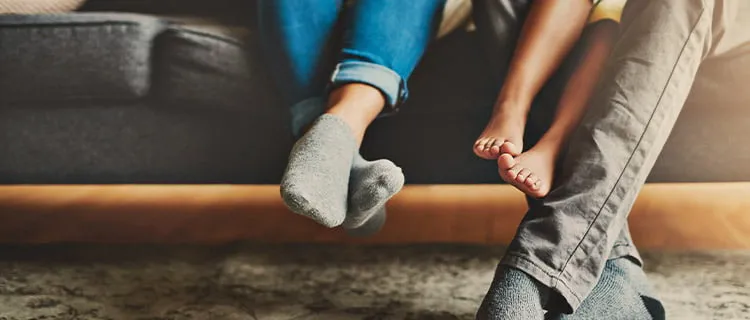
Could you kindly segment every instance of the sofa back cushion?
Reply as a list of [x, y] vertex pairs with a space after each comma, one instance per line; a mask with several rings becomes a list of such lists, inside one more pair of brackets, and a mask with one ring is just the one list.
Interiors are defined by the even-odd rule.
[[149, 90], [152, 39], [166, 26], [158, 19], [146, 16], [127, 14], [65, 14], [61, 15], [0, 15], [0, 102], [7, 104], [43, 101], [94, 100], [98, 99], [113, 100], [129, 100], [143, 98]]

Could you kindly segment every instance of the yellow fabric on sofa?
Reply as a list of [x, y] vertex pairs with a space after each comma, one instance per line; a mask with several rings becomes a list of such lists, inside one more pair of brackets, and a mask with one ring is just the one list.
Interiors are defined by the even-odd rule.
[[57, 13], [73, 11], [80, 7], [86, 0], [0, 0], [0, 14], [26, 14], [49, 13]]
[[594, 5], [590, 14], [588, 23], [594, 23], [599, 21], [608, 20], [612, 20], [619, 23], [627, 0], [595, 0]]

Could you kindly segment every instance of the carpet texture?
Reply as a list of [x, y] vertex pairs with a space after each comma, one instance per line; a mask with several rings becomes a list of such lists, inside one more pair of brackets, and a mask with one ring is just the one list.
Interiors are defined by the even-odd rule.
[[[45, 319], [141, 319], [145, 320], [188, 319], [324, 319], [329, 320], [364, 319], [471, 319], [489, 284], [502, 249], [470, 246], [424, 246], [368, 247], [296, 245], [279, 246], [248, 244], [217, 247], [97, 246], [0, 247], [0, 320]], [[665, 304], [669, 319], [750, 319], [750, 252], [686, 253], [663, 253], [646, 252], [644, 256], [651, 281]]]

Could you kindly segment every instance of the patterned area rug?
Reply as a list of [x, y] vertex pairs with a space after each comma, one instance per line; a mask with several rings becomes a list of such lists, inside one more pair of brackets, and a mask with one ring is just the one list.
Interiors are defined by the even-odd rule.
[[[0, 320], [46, 319], [140, 319], [144, 320], [219, 319], [223, 320], [264, 319], [471, 319], [488, 285], [502, 250], [497, 248], [458, 246], [357, 247], [337, 246], [268, 246], [242, 244], [222, 247], [86, 246], [0, 247]], [[645, 253], [648, 274], [667, 309], [669, 319], [750, 319], [750, 252], [696, 253]]]

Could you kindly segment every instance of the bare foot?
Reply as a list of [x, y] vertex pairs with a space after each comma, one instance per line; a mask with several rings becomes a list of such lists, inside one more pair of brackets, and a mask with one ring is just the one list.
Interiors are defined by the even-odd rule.
[[515, 158], [509, 154], [502, 154], [498, 159], [498, 167], [499, 173], [502, 179], [528, 195], [535, 198], [541, 198], [546, 196], [550, 191], [554, 175], [554, 171], [557, 154], [553, 148], [542, 146], [535, 147], [521, 154]]
[[502, 112], [496, 112], [480, 136], [476, 141], [473, 148], [475, 154], [481, 158], [491, 160], [497, 159], [500, 155], [505, 153], [515, 157], [522, 153], [523, 145], [523, 138], [525, 123], [525, 117]]

